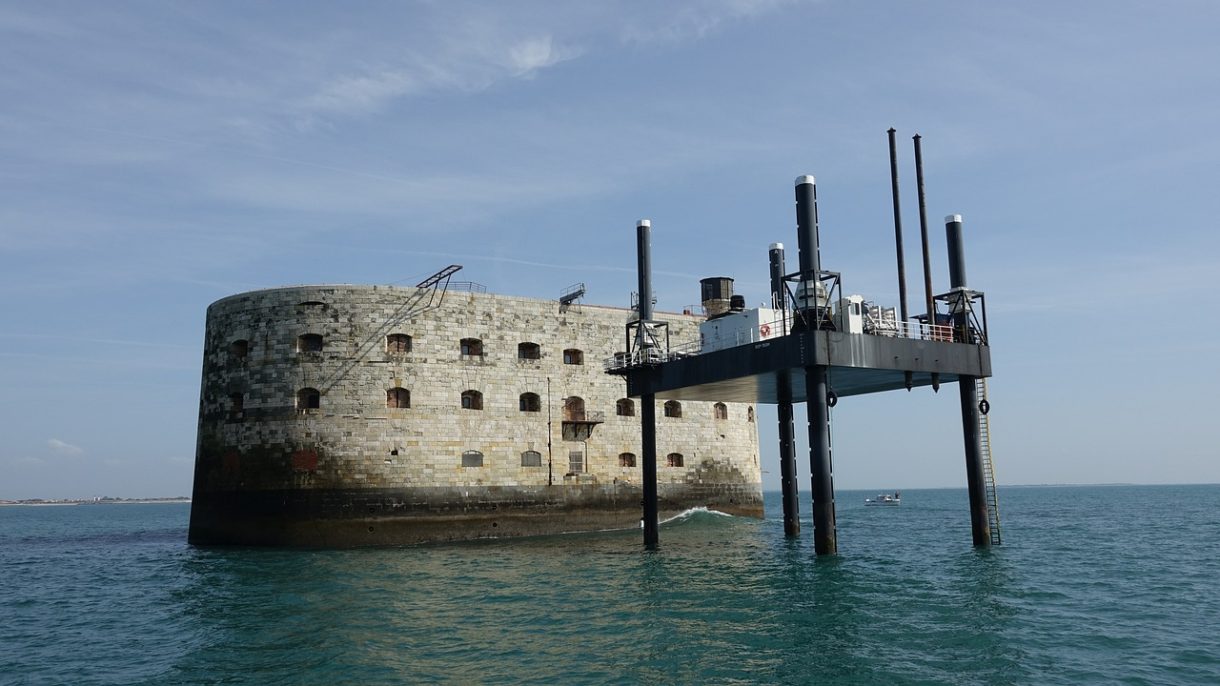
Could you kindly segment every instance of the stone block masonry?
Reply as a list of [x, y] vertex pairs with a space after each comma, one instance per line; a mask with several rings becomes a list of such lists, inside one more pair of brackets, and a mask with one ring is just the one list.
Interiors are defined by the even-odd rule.
[[[557, 302], [469, 292], [448, 292], [437, 307], [421, 310], [417, 289], [348, 285], [292, 287], [251, 292], [224, 298], [208, 308], [191, 529], [192, 542], [338, 546], [405, 543], [633, 526], [639, 519], [640, 434], [638, 398], [624, 403], [624, 381], [603, 373], [602, 360], [624, 350], [628, 310], [584, 305], [562, 309]], [[684, 401], [680, 417], [669, 417], [658, 407], [659, 480], [664, 513], [701, 505], [761, 517], [761, 486], [756, 425], [750, 405]], [[699, 317], [666, 314], [675, 342], [697, 338]]]

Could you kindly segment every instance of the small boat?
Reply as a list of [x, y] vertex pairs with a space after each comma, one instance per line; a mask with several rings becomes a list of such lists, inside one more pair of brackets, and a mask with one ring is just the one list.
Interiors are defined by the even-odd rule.
[[901, 496], [899, 491], [895, 491], [893, 495], [887, 494], [880, 494], [871, 499], [865, 498], [865, 506], [898, 506], [901, 502]]

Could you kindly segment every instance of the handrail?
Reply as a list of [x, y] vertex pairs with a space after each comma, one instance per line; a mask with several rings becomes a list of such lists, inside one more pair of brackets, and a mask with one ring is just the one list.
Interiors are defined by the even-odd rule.
[[[608, 372], [636, 367], [649, 366], [702, 354], [705, 347], [716, 350], [766, 341], [783, 335], [783, 326], [793, 320], [790, 316], [743, 331], [738, 331], [732, 338], [732, 345], [708, 345], [712, 343], [724, 343], [728, 339], [697, 340], [670, 347], [668, 352], [655, 347], [618, 354], [603, 361], [603, 369]], [[865, 335], [873, 335], [916, 340], [947, 342], [963, 342], [955, 327], [949, 325], [929, 324], [913, 320], [905, 322], [886, 320], [884, 325], [865, 331]], [[765, 337], [760, 333], [765, 326], [770, 332]]]

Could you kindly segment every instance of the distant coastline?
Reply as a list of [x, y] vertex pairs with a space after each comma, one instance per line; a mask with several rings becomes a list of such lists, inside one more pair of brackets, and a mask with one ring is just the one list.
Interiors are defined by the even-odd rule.
[[178, 497], [142, 498], [123, 498], [103, 497], [88, 499], [46, 499], [36, 498], [32, 499], [10, 500], [0, 499], [0, 506], [67, 506], [101, 504], [145, 504], [168, 503], [191, 503], [191, 498], [183, 496]]

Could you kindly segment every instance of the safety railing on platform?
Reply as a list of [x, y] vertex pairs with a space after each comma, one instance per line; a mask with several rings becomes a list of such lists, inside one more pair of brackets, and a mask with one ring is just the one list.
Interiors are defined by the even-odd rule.
[[[790, 327], [793, 321], [790, 317], [761, 324], [757, 327], [736, 331], [733, 336], [726, 336], [705, 340], [694, 341], [670, 347], [668, 351], [657, 348], [648, 348], [627, 353], [619, 353], [603, 361], [603, 367], [607, 372], [641, 366], [650, 366], [670, 361], [699, 355], [707, 352], [771, 340], [784, 334], [785, 326]], [[953, 326], [922, 323], [914, 320], [905, 322], [886, 320], [881, 324], [865, 325], [864, 334], [918, 340], [952, 342], [959, 341]]]
[[605, 415], [604, 411], [581, 411], [577, 412], [565, 412], [562, 421], [566, 422], [605, 423]]
[[917, 340], [924, 340], [950, 342], [955, 342], [954, 327], [947, 325], [930, 324], [914, 321], [889, 322], [896, 330], [888, 334], [882, 330], [867, 333], [873, 333], [879, 335], [890, 335], [896, 337]]

